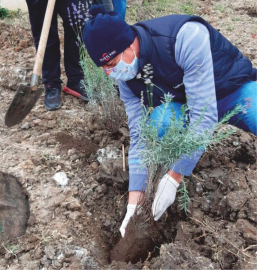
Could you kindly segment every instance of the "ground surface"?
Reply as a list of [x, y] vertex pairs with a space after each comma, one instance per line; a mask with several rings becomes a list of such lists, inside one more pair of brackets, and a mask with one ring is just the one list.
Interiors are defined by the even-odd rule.
[[[190, 207], [191, 213], [186, 216], [175, 204], [169, 212], [160, 222], [162, 230], [162, 241], [156, 249], [159, 255], [152, 258], [151, 253], [145, 262], [134, 264], [109, 261], [109, 252], [120, 238], [118, 230], [125, 212], [128, 182], [125, 176], [101, 177], [99, 171], [105, 172], [105, 176], [112, 173], [118, 161], [100, 166], [96, 155], [97, 150], [109, 145], [120, 150], [123, 143], [128, 150], [128, 136], [125, 123], [120, 131], [113, 134], [100, 127], [94, 119], [87, 105], [81, 100], [68, 96], [63, 96], [63, 107], [55, 112], [46, 112], [42, 97], [29, 116], [19, 125], [9, 129], [5, 127], [3, 119], [17, 84], [26, 76], [30, 75], [33, 65], [35, 51], [32, 42], [28, 20], [24, 18], [10, 23], [0, 22], [0, 101], [0, 171], [17, 177], [29, 199], [30, 213], [26, 234], [14, 240], [1, 242], [0, 253], [0, 269], [87, 269], [91, 268], [142, 269], [256, 269], [257, 219], [256, 211], [257, 199], [257, 167], [256, 158], [257, 140], [255, 136], [239, 131], [227, 140], [224, 146], [219, 146], [203, 156], [188, 183], [188, 188], [192, 203]], [[131, 22], [171, 13], [194, 13], [202, 16], [217, 28], [257, 66], [257, 7], [253, 0], [238, 1], [159, 1], [138, 7], [131, 3], [127, 13]], [[67, 186], [60, 186], [51, 178], [58, 172], [65, 172], [69, 180]], [[64, 35], [60, 32], [61, 41]]]

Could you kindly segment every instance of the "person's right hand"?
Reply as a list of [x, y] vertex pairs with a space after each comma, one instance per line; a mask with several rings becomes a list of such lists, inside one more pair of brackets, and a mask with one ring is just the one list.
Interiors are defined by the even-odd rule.
[[120, 232], [122, 236], [123, 238], [125, 234], [125, 230], [131, 217], [134, 215], [136, 208], [137, 205], [135, 204], [128, 204], [127, 207], [127, 211], [124, 219], [120, 228]]

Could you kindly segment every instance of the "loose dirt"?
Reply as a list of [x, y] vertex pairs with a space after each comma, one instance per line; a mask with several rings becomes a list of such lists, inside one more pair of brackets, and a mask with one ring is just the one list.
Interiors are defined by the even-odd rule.
[[[35, 51], [31, 41], [30, 27], [27, 20], [15, 22], [8, 27], [4, 21], [0, 23], [1, 46], [0, 63], [0, 141], [0, 170], [11, 178], [16, 177], [21, 184], [23, 192], [28, 196], [30, 207], [30, 214], [25, 234], [3, 242], [0, 248], [0, 269], [60, 269], [64, 270], [73, 269], [256, 269], [257, 217], [256, 213], [257, 197], [257, 165], [256, 160], [257, 140], [255, 136], [239, 130], [222, 144], [204, 154], [190, 178], [186, 179], [191, 201], [187, 215], [181, 210], [177, 201], [156, 224], [158, 236], [148, 243], [152, 248], [142, 249], [145, 230], [136, 232], [140, 239], [136, 242], [128, 241], [127, 248], [133, 245], [133, 250], [143, 251], [143, 255], [130, 257], [133, 263], [126, 263], [130, 259], [120, 257], [124, 262], [111, 261], [110, 252], [118, 244], [123, 242], [120, 237], [119, 228], [126, 212], [128, 181], [127, 175], [120, 176], [119, 171], [122, 171], [122, 161], [113, 160], [103, 164], [98, 163], [96, 153], [98, 149], [111, 145], [121, 150], [124, 143], [127, 154], [129, 145], [126, 123], [122, 124], [122, 131], [113, 134], [98, 124], [88, 106], [82, 100], [66, 95], [62, 96], [62, 109], [51, 113], [45, 110], [42, 97], [28, 116], [21, 124], [9, 129], [5, 127], [3, 119], [12, 98], [18, 82], [29, 76], [33, 66]], [[252, 1], [194, 1], [197, 5], [196, 14], [201, 15], [233, 42], [257, 67], [257, 21], [256, 14], [252, 12]], [[56, 172], [65, 172], [68, 178], [68, 184], [60, 187], [52, 178]], [[30, 40], [24, 48], [20, 44], [21, 40]], [[141, 14], [142, 19], [148, 19], [150, 12]], [[60, 38], [63, 45], [63, 33], [60, 26]], [[121, 249], [116, 250], [117, 254], [124, 248], [123, 244]], [[61, 75], [65, 82], [65, 72]]]

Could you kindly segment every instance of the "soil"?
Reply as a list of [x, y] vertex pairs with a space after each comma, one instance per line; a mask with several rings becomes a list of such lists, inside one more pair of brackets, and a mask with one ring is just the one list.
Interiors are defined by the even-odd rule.
[[[0, 39], [1, 45], [0, 64], [0, 140], [0, 170], [11, 179], [18, 179], [24, 193], [29, 198], [30, 214], [25, 234], [3, 242], [0, 248], [0, 269], [49, 269], [207, 269], [256, 269], [257, 217], [256, 213], [257, 197], [257, 163], [256, 159], [257, 141], [256, 136], [236, 129], [236, 133], [226, 140], [223, 145], [218, 145], [204, 154], [191, 176], [186, 181], [191, 202], [187, 216], [181, 209], [177, 201], [155, 225], [154, 236], [150, 230], [150, 237], [143, 238], [149, 231], [144, 228], [137, 228], [135, 234], [138, 241], [134, 242], [132, 237], [123, 245], [125, 239], [121, 239], [119, 229], [125, 214], [127, 201], [128, 178], [127, 171], [122, 175], [122, 160], [109, 160], [100, 164], [97, 160], [97, 150], [108, 146], [112, 146], [121, 150], [124, 143], [127, 154], [129, 145], [129, 140], [126, 123], [121, 124], [122, 128], [114, 134], [104, 128], [94, 117], [88, 105], [81, 100], [67, 95], [62, 96], [62, 108], [58, 111], [46, 112], [42, 96], [32, 111], [21, 124], [8, 129], [4, 124], [4, 115], [14, 95], [17, 85], [32, 73], [35, 51], [32, 42], [28, 18], [12, 22], [11, 26], [4, 21], [0, 21]], [[196, 14], [201, 15], [217, 28], [250, 59], [255, 67], [257, 66], [257, 20], [253, 1], [209, 1], [193, 1], [196, 5]], [[69, 183], [65, 186], [58, 185], [52, 178], [56, 172], [65, 172]], [[140, 20], [150, 18], [150, 12], [141, 14]], [[138, 258], [128, 251], [131, 246], [139, 254]], [[119, 254], [122, 250], [131, 257], [124, 258]], [[63, 46], [63, 32], [60, 26], [60, 39]], [[22, 48], [20, 40], [30, 40]], [[62, 63], [62, 78], [65, 82], [65, 75]], [[123, 261], [111, 261], [112, 256]], [[116, 254], [110, 256], [111, 250], [116, 250]]]
[[84, 153], [86, 157], [89, 157], [91, 153], [95, 153], [98, 148], [98, 145], [87, 138], [83, 138], [79, 137], [75, 138], [71, 135], [64, 133], [61, 132], [56, 134], [56, 139], [61, 145], [61, 150], [66, 151], [70, 149], [75, 149], [75, 151], [79, 151], [80, 153]]

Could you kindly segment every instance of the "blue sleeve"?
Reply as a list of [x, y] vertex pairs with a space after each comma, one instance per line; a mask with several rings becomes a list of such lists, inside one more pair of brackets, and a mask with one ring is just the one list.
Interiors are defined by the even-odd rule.
[[[209, 32], [205, 26], [197, 22], [187, 22], [180, 30], [177, 36], [175, 47], [175, 55], [176, 63], [183, 69], [184, 73], [183, 81], [185, 88], [187, 99], [187, 104], [190, 111], [189, 113], [190, 123], [191, 124], [198, 120], [202, 113], [202, 109], [206, 109], [202, 119], [198, 127], [198, 131], [199, 133], [205, 130], [213, 128], [218, 121], [217, 104], [213, 68], [212, 54], [211, 53]], [[203, 151], [199, 150], [198, 152], [192, 154], [192, 156], [182, 156], [176, 163], [171, 166], [172, 170], [183, 175], [189, 176], [193, 170], [202, 155]]]
[[141, 108], [140, 99], [134, 95], [130, 89], [125, 82], [119, 82], [120, 97], [124, 103], [126, 111], [128, 118], [128, 124], [130, 135], [130, 144], [128, 161], [129, 165], [129, 191], [140, 191], [145, 190], [147, 181], [147, 171], [146, 167], [142, 167], [141, 159], [139, 155], [138, 146], [139, 140], [138, 129], [138, 125], [142, 116], [142, 112]]

